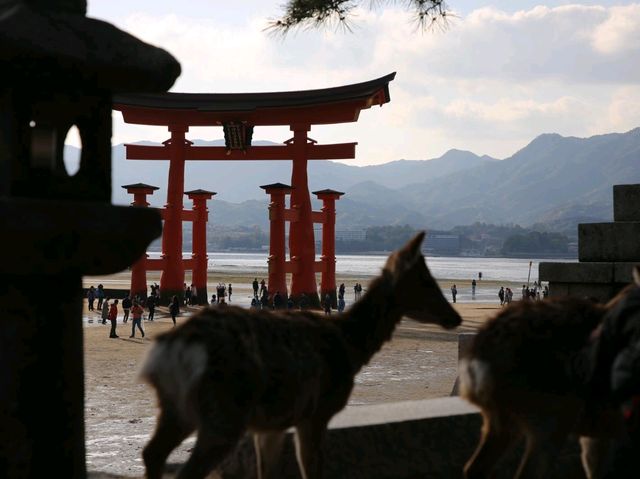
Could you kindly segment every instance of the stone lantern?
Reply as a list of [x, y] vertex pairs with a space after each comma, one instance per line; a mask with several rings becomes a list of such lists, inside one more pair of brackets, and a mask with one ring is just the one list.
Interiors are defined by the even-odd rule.
[[[83, 274], [108, 274], [123, 270], [141, 256], [150, 242], [161, 233], [160, 214], [150, 209], [111, 206], [111, 120], [112, 94], [126, 92], [166, 92], [180, 73], [179, 64], [168, 52], [146, 44], [105, 22], [86, 17], [86, 0], [0, 0], [0, 213], [2, 256], [0, 271], [0, 477], [14, 478], [55, 476], [79, 478], [86, 477], [84, 434], [84, 395], [82, 325]], [[72, 126], [77, 126], [82, 144], [79, 170], [70, 176], [64, 166], [64, 140]], [[137, 233], [124, 238], [120, 231], [135, 228]]]

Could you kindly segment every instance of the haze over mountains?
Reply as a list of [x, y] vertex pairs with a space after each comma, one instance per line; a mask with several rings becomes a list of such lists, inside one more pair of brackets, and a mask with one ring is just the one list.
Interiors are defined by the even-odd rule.
[[[440, 158], [414, 161], [400, 160], [380, 165], [359, 167], [327, 161], [309, 161], [309, 190], [332, 188], [346, 193], [337, 204], [337, 227], [342, 230], [376, 225], [407, 224], [421, 228], [440, 229], [480, 222], [529, 226], [539, 222], [554, 230], [573, 229], [578, 222], [610, 221], [612, 217], [612, 186], [616, 184], [640, 183], [640, 127], [627, 132], [599, 135], [588, 138], [563, 137], [556, 134], [541, 135], [510, 157], [502, 160], [458, 150], [450, 150]], [[290, 183], [291, 166], [289, 161], [203, 162], [186, 162], [185, 189], [203, 188], [219, 192], [209, 205], [212, 220], [216, 225], [235, 226], [268, 225], [267, 196], [258, 186], [275, 182]], [[167, 161], [127, 161], [124, 157], [124, 145], [113, 147], [113, 201], [117, 204], [130, 204], [131, 198], [120, 185], [142, 182], [161, 187], [151, 198], [151, 204], [161, 205], [165, 203], [168, 166]], [[220, 145], [223, 141], [199, 141], [195, 144]]]

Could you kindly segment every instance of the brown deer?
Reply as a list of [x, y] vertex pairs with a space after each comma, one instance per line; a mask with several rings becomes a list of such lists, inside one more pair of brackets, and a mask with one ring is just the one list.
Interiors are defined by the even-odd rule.
[[459, 325], [462, 319], [446, 300], [427, 267], [419, 248], [425, 234], [421, 232], [402, 249], [390, 255], [380, 276], [373, 280], [366, 294], [343, 314], [329, 317], [310, 311], [253, 311], [235, 307], [202, 310], [179, 327], [158, 337], [142, 370], [142, 377], [154, 387], [157, 393], [160, 411], [155, 432], [143, 452], [148, 479], [161, 478], [167, 456], [191, 433], [197, 430], [197, 439], [191, 455], [178, 474], [178, 478], [202, 478], [212, 471], [233, 448], [246, 431], [253, 433], [260, 478], [272, 477], [287, 428], [296, 427], [295, 445], [299, 467], [303, 479], [317, 479], [322, 475], [322, 445], [329, 420], [346, 405], [354, 384], [354, 377], [391, 336], [398, 322], [405, 316], [424, 323], [434, 323], [449, 329]]
[[525, 437], [525, 451], [514, 478], [544, 478], [559, 450], [571, 434], [580, 436], [583, 466], [589, 479], [601, 477], [610, 442], [622, 430], [622, 417], [617, 404], [608, 397], [607, 387], [597, 387], [597, 371], [602, 360], [596, 358], [598, 338], [605, 317], [629, 296], [638, 294], [638, 285], [631, 284], [606, 304], [574, 297], [551, 298], [543, 301], [523, 301], [512, 304], [482, 326], [460, 364], [461, 395], [481, 409], [483, 420], [480, 443], [464, 469], [466, 479], [489, 478], [499, 460], [521, 437]]

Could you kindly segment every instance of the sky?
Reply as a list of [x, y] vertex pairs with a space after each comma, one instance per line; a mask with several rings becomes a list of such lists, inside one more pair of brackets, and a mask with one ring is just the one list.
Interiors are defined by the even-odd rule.
[[[128, 2], [88, 0], [88, 16], [103, 19], [149, 43], [166, 49], [182, 63], [182, 73], [171, 92], [236, 92], [309, 90], [362, 82], [397, 71], [396, 79], [390, 84], [390, 103], [362, 111], [358, 123], [313, 127], [309, 136], [321, 143], [358, 141], [356, 158], [345, 163], [364, 166], [402, 159], [419, 160], [437, 157], [453, 147], [503, 159], [515, 153], [540, 134], [551, 133], [581, 137], [629, 130], [640, 126], [640, 3], [603, 1], [582, 2], [511, 0], [484, 1], [449, 0], [449, 9], [456, 14], [445, 30], [420, 31], [403, 4], [356, 10], [351, 20], [352, 32], [331, 26], [316, 30], [299, 30], [284, 37], [264, 31], [269, 19], [279, 16], [284, 0], [188, 0], [136, 0]], [[164, 141], [170, 136], [165, 128], [125, 125], [119, 112], [114, 112], [114, 144], [143, 140]], [[261, 127], [254, 131], [254, 139], [283, 142], [292, 136], [287, 127]], [[193, 128], [186, 136], [191, 139], [221, 139], [222, 128]]]

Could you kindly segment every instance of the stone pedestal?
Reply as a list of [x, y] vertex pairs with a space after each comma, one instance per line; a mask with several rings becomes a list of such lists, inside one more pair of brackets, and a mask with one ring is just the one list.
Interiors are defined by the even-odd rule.
[[609, 223], [579, 224], [579, 263], [539, 263], [539, 278], [543, 281], [549, 281], [550, 296], [571, 295], [592, 297], [602, 301], [608, 300], [633, 279], [631, 274], [634, 264], [640, 263], [640, 184], [633, 185], [617, 185], [613, 187], [614, 205], [614, 221]]

